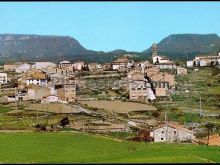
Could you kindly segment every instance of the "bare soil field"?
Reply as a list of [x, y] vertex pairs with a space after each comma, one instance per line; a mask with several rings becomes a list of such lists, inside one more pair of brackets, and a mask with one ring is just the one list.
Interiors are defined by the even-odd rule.
[[131, 102], [124, 102], [117, 100], [115, 101], [79, 101], [79, 103], [83, 104], [87, 104], [88, 106], [100, 108], [100, 109], [104, 109], [113, 112], [121, 113], [125, 113], [133, 111], [148, 111], [155, 110], [157, 109], [153, 106], [146, 104]]

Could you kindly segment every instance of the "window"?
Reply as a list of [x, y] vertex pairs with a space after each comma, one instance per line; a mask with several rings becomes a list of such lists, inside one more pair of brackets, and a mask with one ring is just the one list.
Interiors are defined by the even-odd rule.
[[176, 131], [174, 131], [174, 135], [176, 135]]
[[160, 139], [163, 141], [163, 138]]
[[161, 131], [162, 134], [164, 134], [164, 131]]

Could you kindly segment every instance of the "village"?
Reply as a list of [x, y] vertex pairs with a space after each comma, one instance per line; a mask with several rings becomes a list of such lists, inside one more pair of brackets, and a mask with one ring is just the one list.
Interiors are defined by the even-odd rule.
[[[212, 129], [212, 136], [210, 135], [208, 142], [206, 133], [201, 139], [198, 135], [207, 131], [199, 127], [202, 123], [194, 122], [182, 123], [170, 120], [166, 106], [170, 103], [174, 103], [173, 96], [178, 94], [180, 86], [177, 82], [177, 77], [181, 78], [189, 73], [196, 73], [200, 68], [209, 67], [219, 68], [220, 64], [220, 52], [215, 56], [198, 56], [194, 59], [181, 66], [165, 56], [159, 54], [157, 50], [157, 44], [152, 44], [152, 59], [149, 61], [141, 61], [137, 62], [129, 59], [129, 54], [124, 54], [116, 60], [109, 63], [100, 64], [96, 63], [87, 63], [84, 61], [79, 61], [71, 62], [67, 60], [62, 61], [58, 64], [50, 62], [20, 62], [4, 64], [0, 76], [0, 99], [1, 107], [7, 108], [11, 108], [9, 112], [1, 114], [0, 131], [9, 130], [56, 130], [63, 128], [83, 132], [108, 134], [112, 132], [123, 132], [133, 136], [128, 139], [139, 141], [168, 142], [209, 143], [215, 145], [220, 145], [219, 129]], [[220, 111], [214, 111], [216, 112], [212, 117], [216, 118], [220, 116]], [[201, 99], [200, 104], [199, 115], [202, 116]], [[19, 127], [19, 122], [23, 124], [25, 120], [26, 124]], [[186, 89], [183, 89], [186, 94], [190, 91]], [[158, 102], [162, 107], [162, 114]], [[7, 117], [7, 121], [3, 120]]]

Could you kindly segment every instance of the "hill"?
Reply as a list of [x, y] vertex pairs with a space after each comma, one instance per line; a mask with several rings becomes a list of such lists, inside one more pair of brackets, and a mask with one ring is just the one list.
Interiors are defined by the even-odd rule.
[[65, 36], [60, 36], [40, 35], [36, 35], [16, 34], [1, 34], [0, 37], [0, 53], [2, 57], [7, 57], [19, 59], [19, 58], [32, 59], [42, 59], [40, 60], [49, 59], [54, 59], [66, 57], [73, 57], [89, 55], [96, 54], [96, 52], [85, 49], [77, 40], [71, 37]]
[[[170, 35], [159, 42], [157, 45], [158, 50], [158, 54], [162, 54], [172, 58], [175, 59], [186, 59], [188, 54], [189, 58], [191, 58], [199, 54], [205, 54], [203, 55], [212, 54], [216, 54], [217, 52], [220, 48], [220, 39], [218, 35], [214, 34], [172, 34], [174, 35]], [[148, 49], [143, 51], [145, 53], [151, 53], [151, 48]]]

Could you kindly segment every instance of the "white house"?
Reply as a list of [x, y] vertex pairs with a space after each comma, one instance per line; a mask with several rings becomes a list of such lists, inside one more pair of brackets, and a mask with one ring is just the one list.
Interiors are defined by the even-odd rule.
[[30, 68], [31, 70], [31, 65], [26, 63], [19, 65], [16, 69], [16, 73], [24, 73], [28, 71]]
[[0, 73], [0, 83], [3, 84], [7, 83], [7, 73]]
[[152, 57], [153, 59], [153, 64], [160, 63], [170, 63], [171, 61], [171, 60], [164, 56], [161, 56], [157, 55]]
[[26, 78], [26, 83], [27, 85], [31, 85], [32, 84], [46, 87], [47, 85], [47, 77], [45, 73], [44, 72], [36, 71], [37, 72], [33, 71], [32, 72], [29, 77]]
[[151, 138], [152, 136], [154, 140], [154, 142], [191, 142], [195, 137], [193, 131], [189, 130], [178, 124], [174, 123], [168, 123], [170, 124], [165, 124], [153, 130], [150, 134]]

